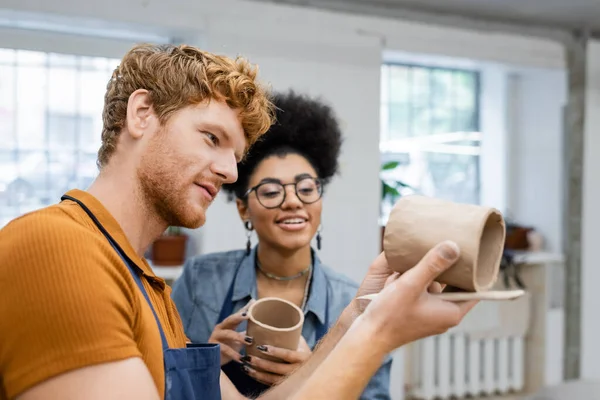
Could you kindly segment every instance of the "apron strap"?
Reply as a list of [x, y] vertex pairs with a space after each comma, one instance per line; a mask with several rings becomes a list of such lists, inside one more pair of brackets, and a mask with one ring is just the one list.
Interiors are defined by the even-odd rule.
[[89, 208], [79, 200], [67, 195], [63, 195], [60, 201], [69, 200], [74, 201], [81, 207], [100, 230], [128, 268], [136, 284], [146, 300], [155, 318], [160, 333], [163, 351], [169, 349], [169, 346], [161, 324], [147, 293], [136, 270], [138, 267], [126, 254], [106, 230]]

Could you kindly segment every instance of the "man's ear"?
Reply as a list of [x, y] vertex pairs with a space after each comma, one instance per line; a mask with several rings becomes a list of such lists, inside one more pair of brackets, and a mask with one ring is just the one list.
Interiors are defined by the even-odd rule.
[[136, 139], [141, 138], [149, 126], [152, 122], [154, 116], [150, 96], [148, 91], [144, 89], [138, 89], [131, 94], [128, 100], [127, 109], [127, 124], [126, 124], [129, 135]]
[[238, 211], [239, 215], [243, 222], [247, 221], [251, 218], [250, 217], [249, 209], [247, 204], [248, 203], [243, 200], [238, 198], [236, 200], [236, 204]]

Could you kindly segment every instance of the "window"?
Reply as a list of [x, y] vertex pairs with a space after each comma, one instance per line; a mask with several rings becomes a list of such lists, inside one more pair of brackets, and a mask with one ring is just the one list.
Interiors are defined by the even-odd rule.
[[72, 188], [86, 189], [97, 174], [96, 157], [100, 142], [102, 123], [101, 116], [106, 85], [119, 60], [113, 59], [9, 49], [0, 49], [0, 227], [19, 215], [59, 201], [62, 194]]
[[382, 223], [387, 222], [387, 216], [398, 196], [415, 193], [466, 203], [479, 203], [479, 156], [481, 135], [479, 131], [479, 72], [473, 71], [414, 65], [388, 63], [382, 66], [381, 81], [381, 141], [383, 190], [382, 197]]

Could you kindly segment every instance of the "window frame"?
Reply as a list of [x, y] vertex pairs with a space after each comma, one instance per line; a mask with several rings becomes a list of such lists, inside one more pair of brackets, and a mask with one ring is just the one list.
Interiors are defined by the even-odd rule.
[[[381, 166], [392, 160], [405, 157], [406, 152], [393, 151], [394, 143], [398, 144], [402, 139], [391, 139], [390, 118], [391, 76], [383, 77], [384, 73], [391, 74], [391, 69], [397, 67], [426, 69], [429, 75], [435, 71], [441, 71], [455, 73], [467, 73], [473, 77], [473, 120], [475, 129], [471, 132], [479, 134], [479, 143], [472, 146], [478, 148], [477, 161], [473, 163], [474, 169], [475, 196], [479, 205], [482, 200], [481, 169], [481, 155], [483, 135], [482, 130], [482, 71], [474, 65], [464, 66], [443, 65], [446, 63], [430, 62], [420, 62], [414, 59], [407, 61], [395, 60], [384, 60], [381, 65], [381, 73], [380, 116], [382, 125], [380, 129], [380, 144]], [[380, 199], [382, 212], [381, 219], [382, 224], [386, 222], [387, 216], [383, 211], [389, 200], [383, 197]], [[387, 107], [387, 115], [383, 108]], [[433, 96], [429, 92], [428, 97]], [[387, 89], [383, 86], [387, 84]], [[407, 123], [412, 124], [412, 120]], [[412, 192], [419, 193], [417, 190]]]

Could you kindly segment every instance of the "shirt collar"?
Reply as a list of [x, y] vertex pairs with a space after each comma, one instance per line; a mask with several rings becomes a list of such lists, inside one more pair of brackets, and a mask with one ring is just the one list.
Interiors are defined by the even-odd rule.
[[[100, 201], [91, 194], [85, 191], [78, 189], [73, 189], [64, 194], [78, 200], [86, 206], [109, 234], [129, 258], [142, 273], [153, 280], [164, 284], [164, 281], [156, 276], [147, 262], [144, 258], [139, 256], [133, 248], [126, 236], [120, 225]], [[96, 225], [90, 218], [90, 224]]]
[[327, 283], [327, 279], [323, 269], [323, 266], [319, 258], [312, 249], [313, 259], [313, 272], [311, 285], [306, 306], [306, 312], [312, 312], [317, 318], [321, 324], [327, 323], [327, 300], [328, 296]]
[[[305, 311], [305, 313], [312, 312], [322, 324], [326, 323], [327, 313], [327, 282], [321, 261], [311, 248], [313, 260], [313, 267], [312, 280]], [[244, 255], [235, 278], [232, 301], [237, 301], [245, 299], [249, 297], [257, 299], [256, 274], [256, 245], [249, 255]]]
[[237, 271], [237, 275], [235, 277], [234, 288], [232, 297], [232, 301], [238, 301], [250, 297], [255, 299], [257, 298], [256, 275], [255, 263], [256, 251], [256, 245], [248, 256], [245, 254]]

